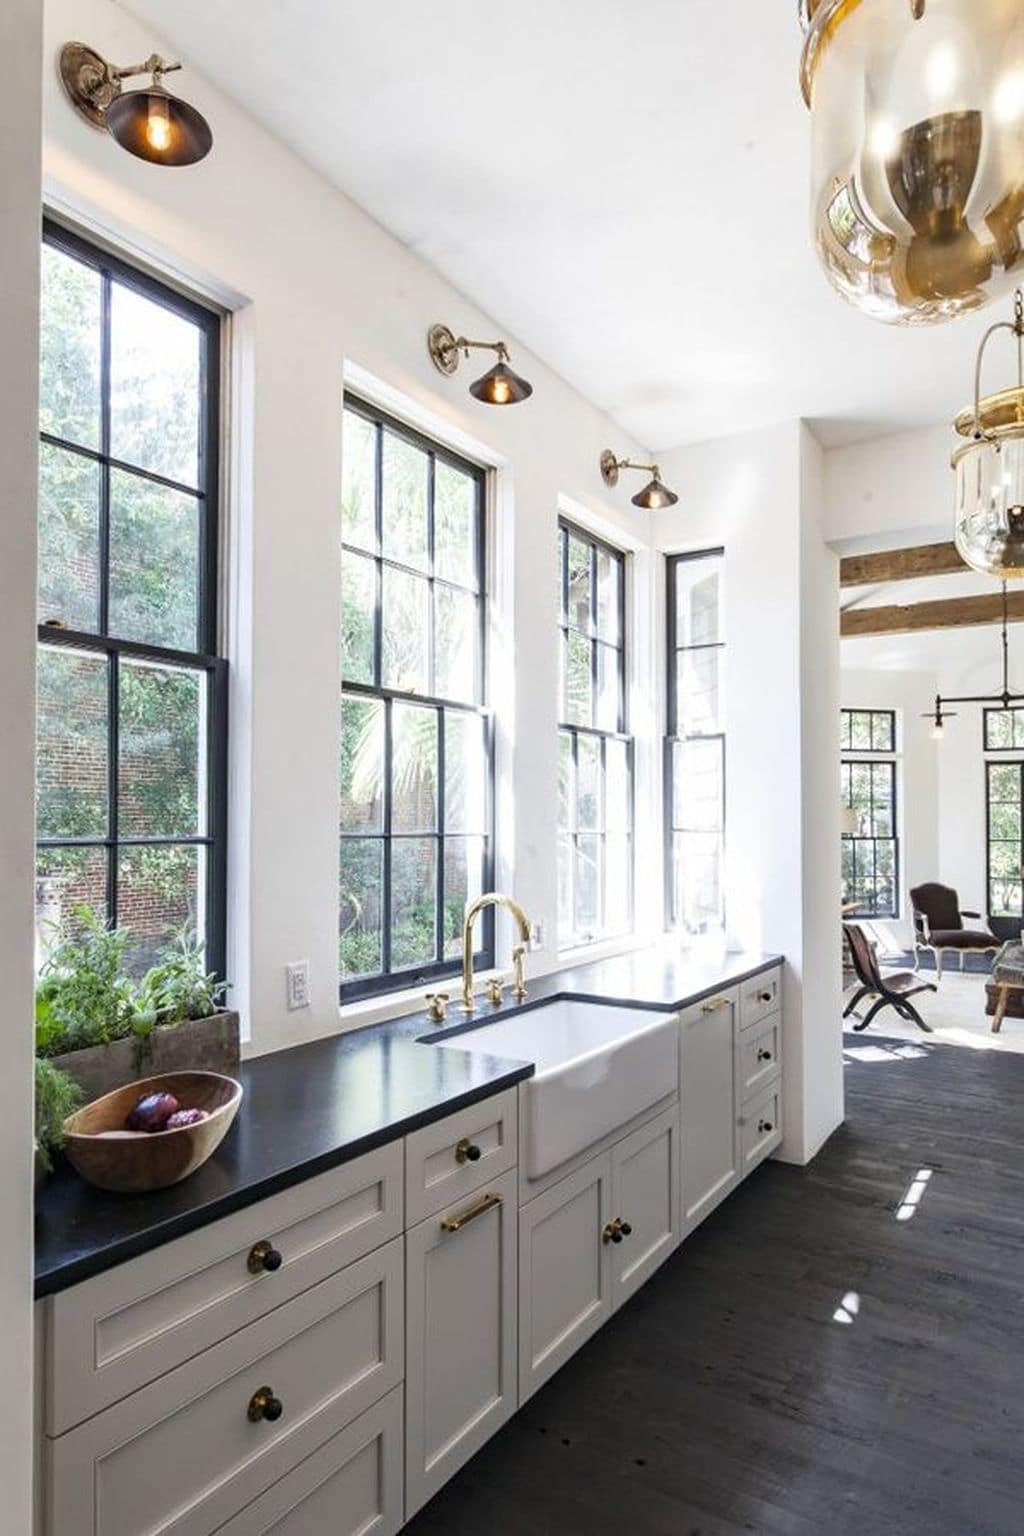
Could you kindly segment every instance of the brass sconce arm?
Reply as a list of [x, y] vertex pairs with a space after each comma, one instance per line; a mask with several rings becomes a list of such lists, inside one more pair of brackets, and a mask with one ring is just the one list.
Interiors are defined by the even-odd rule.
[[500, 362], [507, 363], [509, 354], [506, 343], [502, 340], [492, 342], [473, 339], [460, 335], [456, 336], [446, 324], [433, 325], [428, 334], [428, 347], [432, 360], [439, 371], [448, 375], [454, 374], [458, 366], [460, 353], [468, 359], [470, 349], [489, 350], [495, 352]]

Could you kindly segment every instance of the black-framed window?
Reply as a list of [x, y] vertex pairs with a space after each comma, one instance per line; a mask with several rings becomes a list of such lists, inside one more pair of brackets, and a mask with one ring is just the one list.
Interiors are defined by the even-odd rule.
[[633, 921], [633, 805], [634, 745], [628, 727], [625, 590], [626, 560], [622, 552], [564, 520], [558, 522], [559, 625], [560, 635], [559, 762], [558, 937], [560, 948], [572, 948], [629, 932]]
[[[342, 999], [411, 986], [458, 970], [465, 903], [493, 886], [493, 723], [486, 705], [486, 479], [482, 469], [357, 399], [347, 397], [343, 414], [342, 547], [343, 624], [342, 647], [339, 974]], [[479, 926], [478, 966], [494, 964], [493, 913], [486, 913]]]
[[842, 753], [877, 753], [894, 754], [896, 750], [896, 720], [895, 711], [885, 710], [864, 710], [842, 709], [840, 720], [840, 749]]
[[897, 832], [897, 765], [894, 759], [843, 759], [841, 766], [841, 804], [844, 814], [842, 842], [842, 898], [845, 915], [895, 919], [899, 914], [899, 846]]
[[1007, 709], [999, 708], [985, 708], [983, 712], [983, 747], [986, 752], [1000, 752], [1007, 751], [1024, 752], [1024, 708], [1012, 707]]
[[220, 315], [48, 221], [42, 249], [37, 734], [37, 950], [43, 959], [56, 934], [75, 931], [83, 905], [129, 933], [128, 966], [137, 972], [150, 964], [174, 931], [188, 924], [204, 942], [209, 967], [224, 974], [226, 863], [227, 664], [218, 654], [218, 480]]
[[1024, 762], [986, 762], [986, 820], [988, 913], [993, 916], [1020, 918], [1024, 915], [1024, 838], [1021, 833], [1024, 814]]
[[725, 923], [724, 866], [726, 826], [724, 676], [724, 551], [718, 550], [670, 556], [667, 561], [667, 725], [664, 766], [666, 842], [665, 900], [667, 923], [694, 933], [720, 929]]

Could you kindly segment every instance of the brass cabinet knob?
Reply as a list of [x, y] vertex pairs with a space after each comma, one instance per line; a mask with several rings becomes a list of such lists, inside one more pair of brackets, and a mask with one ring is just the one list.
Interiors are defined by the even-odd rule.
[[758, 1051], [757, 1057], [758, 1062], [770, 1062], [772, 1059], [772, 1051], [763, 1048]]
[[765, 1120], [761, 1120], [759, 1123], [758, 1130], [760, 1134], [767, 1134], [772, 1132], [774, 1128], [772, 1122]]
[[481, 1159], [481, 1149], [467, 1138], [462, 1138], [457, 1145], [455, 1151], [456, 1160], [461, 1164], [468, 1162], [475, 1163]]
[[258, 1422], [262, 1420], [269, 1422], [275, 1422], [280, 1419], [283, 1413], [283, 1405], [280, 1399], [276, 1397], [270, 1387], [265, 1386], [258, 1389], [253, 1395], [248, 1404], [247, 1415], [251, 1422]]
[[261, 1240], [254, 1245], [249, 1254], [247, 1262], [247, 1266], [251, 1274], [259, 1274], [265, 1272], [273, 1273], [280, 1269], [283, 1261], [281, 1253], [273, 1247], [269, 1240]]
[[619, 1218], [615, 1218], [606, 1224], [602, 1231], [602, 1243], [620, 1244], [624, 1238], [630, 1236], [632, 1232], [631, 1224]]

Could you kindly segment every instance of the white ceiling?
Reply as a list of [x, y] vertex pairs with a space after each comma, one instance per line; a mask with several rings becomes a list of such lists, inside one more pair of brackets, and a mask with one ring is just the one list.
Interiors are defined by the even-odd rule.
[[800, 37], [794, 0], [521, 0], [502, 6], [471, 0], [387, 0], [374, 5], [313, 0], [121, 0], [305, 158], [640, 440], [657, 449], [800, 415], [810, 420], [826, 444], [946, 419], [967, 402], [976, 338], [989, 316], [923, 332], [894, 331], [860, 316], [830, 292], [810, 248], [807, 229], [808, 118], [796, 83]]

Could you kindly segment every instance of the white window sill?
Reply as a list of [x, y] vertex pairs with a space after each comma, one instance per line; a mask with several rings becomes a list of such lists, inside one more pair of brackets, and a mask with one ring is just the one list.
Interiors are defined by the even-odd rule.
[[564, 948], [557, 951], [554, 971], [587, 963], [616, 957], [650, 947], [655, 940], [651, 938], [642, 937], [634, 933], [615, 938]]

